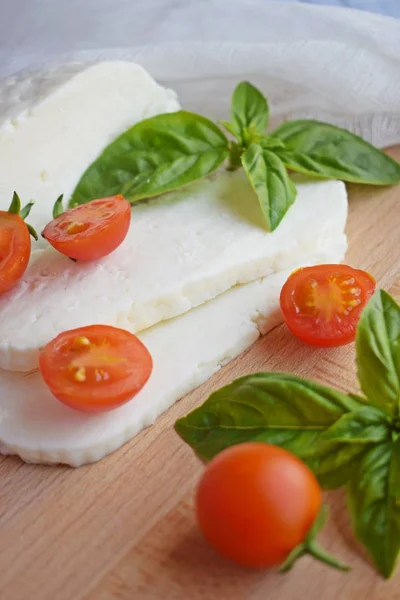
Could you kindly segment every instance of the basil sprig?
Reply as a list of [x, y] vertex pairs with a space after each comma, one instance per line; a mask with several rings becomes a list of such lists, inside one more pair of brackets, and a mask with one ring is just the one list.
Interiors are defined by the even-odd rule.
[[296, 188], [288, 174], [288, 170], [300, 172], [317, 179], [334, 179], [374, 185], [388, 185], [400, 182], [400, 164], [356, 135], [335, 126], [310, 120], [287, 121], [268, 135], [269, 109], [267, 100], [259, 90], [247, 82], [240, 82], [233, 93], [231, 107], [231, 120], [219, 122], [235, 139], [228, 139], [218, 126], [205, 117], [185, 111], [163, 114], [139, 122], [114, 140], [89, 167], [80, 180], [70, 200], [70, 206], [75, 206], [99, 197], [122, 194], [132, 203], [177, 189], [213, 172], [225, 161], [228, 169], [235, 169], [243, 166], [256, 193], [268, 230], [276, 229], [296, 197]]
[[253, 142], [259, 141], [265, 134], [269, 121], [269, 108], [267, 100], [259, 90], [247, 82], [242, 82], [238, 84], [233, 93], [231, 105], [231, 122], [221, 121], [221, 123], [238, 141], [243, 147], [247, 147]]
[[346, 485], [350, 512], [355, 533], [366, 548], [379, 571], [385, 577], [390, 577], [395, 567], [400, 547], [400, 307], [392, 297], [383, 290], [377, 290], [363, 311], [357, 328], [356, 351], [359, 380], [364, 396], [344, 393], [298, 377], [281, 373], [260, 373], [243, 377], [212, 394], [204, 404], [176, 422], [176, 431], [202, 458], [208, 460], [225, 448], [242, 442], [261, 441], [281, 446], [297, 455], [312, 469], [325, 490]]

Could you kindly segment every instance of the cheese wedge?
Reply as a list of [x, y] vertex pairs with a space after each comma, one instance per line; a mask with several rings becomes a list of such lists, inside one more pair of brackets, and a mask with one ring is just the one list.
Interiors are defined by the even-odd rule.
[[51, 218], [53, 204], [61, 193], [68, 199], [84, 171], [105, 147], [118, 135], [137, 122], [159, 113], [176, 111], [180, 108], [175, 93], [158, 85], [144, 69], [137, 64], [121, 61], [107, 61], [91, 66], [77, 65], [67, 66], [56, 71], [37, 73], [15, 80], [11, 79], [0, 84], [0, 210], [7, 210], [15, 189], [24, 204], [33, 198], [36, 202], [28, 221], [40, 231]]
[[49, 247], [38, 255], [18, 284], [7, 294], [0, 297], [0, 368], [25, 371], [36, 368], [38, 349], [62, 331], [94, 323], [117, 325], [134, 332], [143, 330], [161, 321], [175, 317], [219, 295], [235, 285], [248, 282], [303, 263], [323, 246], [326, 239], [342, 238], [347, 212], [347, 198], [344, 184], [340, 182], [303, 183], [298, 185], [298, 197], [279, 227], [272, 234], [265, 231], [257, 199], [242, 170], [232, 174], [221, 172], [209, 180], [201, 181], [176, 192], [133, 208], [131, 226], [126, 241], [113, 253], [100, 261], [76, 264]]
[[[341, 236], [346, 222], [347, 204], [345, 188], [341, 182], [298, 183], [298, 198], [278, 229], [268, 234], [255, 195], [242, 171], [232, 174], [221, 171], [213, 177], [186, 187], [182, 190], [133, 207], [132, 224], [126, 240], [116, 252], [101, 261], [76, 265], [49, 247], [34, 251], [31, 263], [24, 277], [10, 293], [0, 297], [0, 368], [25, 371], [36, 367], [38, 349], [61, 331], [96, 322], [124, 327], [134, 332], [141, 331], [163, 320], [178, 316], [235, 286], [292, 267], [320, 248], [326, 238]], [[68, 198], [85, 169], [114, 137], [137, 121], [154, 114], [179, 108], [174, 92], [161, 87], [137, 64], [116, 61], [102, 63], [89, 67], [70, 67], [0, 88], [0, 109], [3, 121], [0, 130], [0, 209], [8, 207], [13, 190], [17, 189], [23, 201], [37, 199], [28, 221], [40, 230], [50, 219], [54, 201], [61, 192]], [[12, 99], [25, 107], [22, 113], [12, 116]]]
[[[17, 454], [27, 462], [64, 463], [77, 466], [99, 460], [125, 443], [187, 392], [191, 391], [282, 320], [279, 308], [279, 292], [290, 271], [302, 265], [342, 261], [346, 248], [345, 225], [347, 213], [347, 199], [344, 185], [339, 182], [308, 183], [298, 179], [298, 198], [277, 230], [267, 234], [257, 200], [243, 172], [230, 174], [221, 172], [210, 178], [133, 208], [131, 228], [124, 243], [111, 255], [98, 262], [76, 264], [45, 246], [33, 253], [29, 269], [15, 288], [0, 298], [0, 367], [10, 371], [0, 371], [0, 453]], [[180, 108], [174, 93], [157, 85], [140, 66], [114, 61], [85, 68], [81, 65], [0, 88], [0, 209], [7, 209], [14, 188], [25, 202], [32, 198], [37, 201], [29, 221], [40, 230], [50, 219], [54, 201], [61, 192], [68, 198], [83, 172], [109, 142], [129, 126], [148, 116]], [[129, 403], [111, 412], [89, 416], [65, 407], [52, 396], [37, 373], [14, 373], [36, 368], [38, 349], [61, 331], [92, 323], [113, 324], [137, 332], [153, 356], [154, 370], [146, 386]], [[25, 109], [15, 116], [14, 104]]]
[[[80, 413], [63, 405], [52, 396], [37, 373], [27, 374], [0, 371], [0, 452], [19, 455], [24, 461], [39, 463], [64, 463], [75, 466], [97, 461], [118, 448], [151, 423], [177, 400], [206, 380], [228, 362], [254, 343], [261, 333], [265, 333], [282, 320], [278, 300], [281, 287], [290, 272], [286, 271], [234, 288], [211, 301], [181, 316], [147, 330], [139, 336], [153, 355], [154, 370], [145, 387], [128, 404], [107, 413], [91, 415]], [[342, 261], [346, 248], [345, 236], [341, 234], [332, 239], [327, 239], [321, 249], [297, 265]]]

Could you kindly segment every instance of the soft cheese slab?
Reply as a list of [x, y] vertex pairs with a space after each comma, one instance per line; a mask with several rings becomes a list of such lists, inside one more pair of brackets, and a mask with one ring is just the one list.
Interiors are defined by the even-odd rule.
[[342, 239], [347, 215], [347, 200], [345, 186], [340, 182], [298, 183], [298, 197], [279, 227], [272, 234], [265, 231], [263, 218], [255, 195], [243, 171], [229, 173], [222, 171], [212, 178], [195, 183], [178, 192], [133, 207], [131, 227], [123, 244], [113, 253], [100, 261], [76, 264], [50, 248], [39, 253], [15, 288], [0, 298], [0, 368], [25, 371], [36, 368], [38, 350], [60, 332], [77, 327], [97, 323], [115, 325], [137, 332], [184, 313], [219, 295], [237, 284], [246, 283], [301, 264], [324, 247], [326, 239]]
[[69, 198], [81, 175], [102, 150], [107, 145], [118, 135], [139, 121], [156, 114], [179, 110], [179, 105], [175, 93], [158, 85], [142, 67], [131, 62], [117, 61], [107, 61], [88, 67], [72, 65], [59, 70], [35, 74], [31, 77], [0, 82], [0, 210], [6, 210], [10, 203], [13, 191], [17, 191], [23, 203], [33, 199], [37, 202], [30, 216], [30, 223], [40, 231], [51, 218], [52, 207], [59, 194]]
[[[144, 388], [127, 404], [110, 412], [90, 415], [72, 410], [56, 400], [45, 386], [38, 373], [24, 374], [0, 371], [0, 453], [18, 454], [24, 461], [42, 463], [65, 463], [75, 466], [96, 461], [118, 448], [151, 423], [177, 400], [206, 380], [225, 364], [249, 347], [259, 336], [278, 324], [282, 319], [279, 307], [279, 291], [290, 272], [283, 271], [235, 288], [213, 300], [181, 316], [147, 330], [139, 336], [151, 352], [154, 363], [153, 373]], [[294, 265], [340, 262], [346, 250], [346, 237], [341, 234], [331, 239], [327, 238], [318, 252], [308, 256], [306, 261]]]

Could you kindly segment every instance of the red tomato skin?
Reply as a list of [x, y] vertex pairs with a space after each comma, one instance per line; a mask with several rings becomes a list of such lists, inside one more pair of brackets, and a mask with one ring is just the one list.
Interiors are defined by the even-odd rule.
[[[88, 261], [100, 259], [114, 251], [124, 240], [128, 232], [131, 218], [131, 204], [121, 196], [108, 197], [110, 198], [97, 199], [69, 210], [57, 217], [47, 225], [41, 234], [56, 250], [70, 258], [81, 261]], [[104, 219], [102, 224], [100, 218], [96, 219], [92, 217], [95, 227], [69, 235], [60, 228], [61, 224], [65, 223], [66, 219], [71, 220], [75, 217], [76, 221], [85, 223], [85, 219], [90, 219], [90, 211], [95, 215], [95, 206], [99, 207], [110, 204], [109, 210], [103, 210], [103, 213], [114, 211], [112, 218]]]
[[[327, 348], [337, 347], [351, 343], [355, 338], [357, 326], [362, 310], [376, 289], [376, 283], [373, 277], [365, 271], [341, 264], [326, 264], [300, 268], [293, 272], [282, 287], [280, 298], [280, 305], [288, 329], [299, 339], [303, 342], [314, 347]], [[296, 298], [296, 294], [308, 277], [313, 277], [317, 280], [322, 279], [335, 270], [354, 281], [353, 287], [357, 288], [358, 293], [357, 297], [347, 299], [359, 301], [359, 305], [354, 308], [348, 316], [338, 315], [334, 317], [336, 321], [330, 326], [321, 319], [319, 323], [314, 324], [311, 316], [304, 313]]]
[[[61, 333], [44, 347], [39, 354], [39, 370], [45, 383], [55, 397], [66, 406], [82, 412], [95, 413], [110, 411], [121, 406], [132, 399], [144, 386], [150, 377], [153, 367], [152, 357], [145, 345], [135, 336], [127, 331], [110, 326], [102, 325], [92, 325]], [[131, 372], [126, 378], [120, 377], [113, 381], [113, 371], [110, 372], [110, 385], [100, 390], [95, 386], [74, 381], [65, 370], [66, 365], [73, 357], [63, 352], [72, 338], [86, 337], [92, 340], [94, 335], [105, 339], [112, 334], [117, 342], [121, 338], [121, 344], [125, 340], [130, 344], [129, 352], [122, 355], [132, 367]], [[60, 371], [64, 367], [64, 372]]]
[[[29, 231], [26, 224], [19, 215], [5, 211], [0, 211], [0, 295], [10, 290], [23, 275], [28, 265], [31, 251], [31, 240]], [[4, 238], [4, 246], [2, 245], [1, 240], [2, 235]]]
[[356, 324], [352, 329], [346, 336], [342, 336], [341, 338], [336, 340], [332, 338], [330, 339], [320, 339], [305, 335], [300, 331], [293, 327], [287, 322], [286, 324], [290, 332], [302, 342], [310, 346], [317, 348], [332, 348], [344, 346], [349, 344], [353, 342], [355, 338], [356, 332]]
[[231, 447], [218, 454], [207, 466], [198, 486], [196, 498], [197, 518], [201, 531], [210, 544], [218, 553], [242, 566], [254, 568], [269, 568], [281, 564], [293, 548], [303, 541], [316, 518], [322, 503], [321, 489], [315, 477], [305, 464], [284, 449], [269, 444], [250, 442]]

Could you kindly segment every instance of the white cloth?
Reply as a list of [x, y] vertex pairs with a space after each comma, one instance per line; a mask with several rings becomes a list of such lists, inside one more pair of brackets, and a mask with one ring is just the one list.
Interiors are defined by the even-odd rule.
[[56, 60], [106, 58], [133, 58], [148, 68], [154, 77], [178, 89], [184, 107], [218, 117], [226, 116], [232, 86], [242, 78], [247, 78], [262, 88], [270, 100], [274, 117], [278, 119], [288, 116], [309, 116], [326, 119], [350, 128], [380, 146], [400, 142], [400, 20], [345, 9], [253, 0], [70, 0], [0, 0], [0, 77], [35, 64]]

